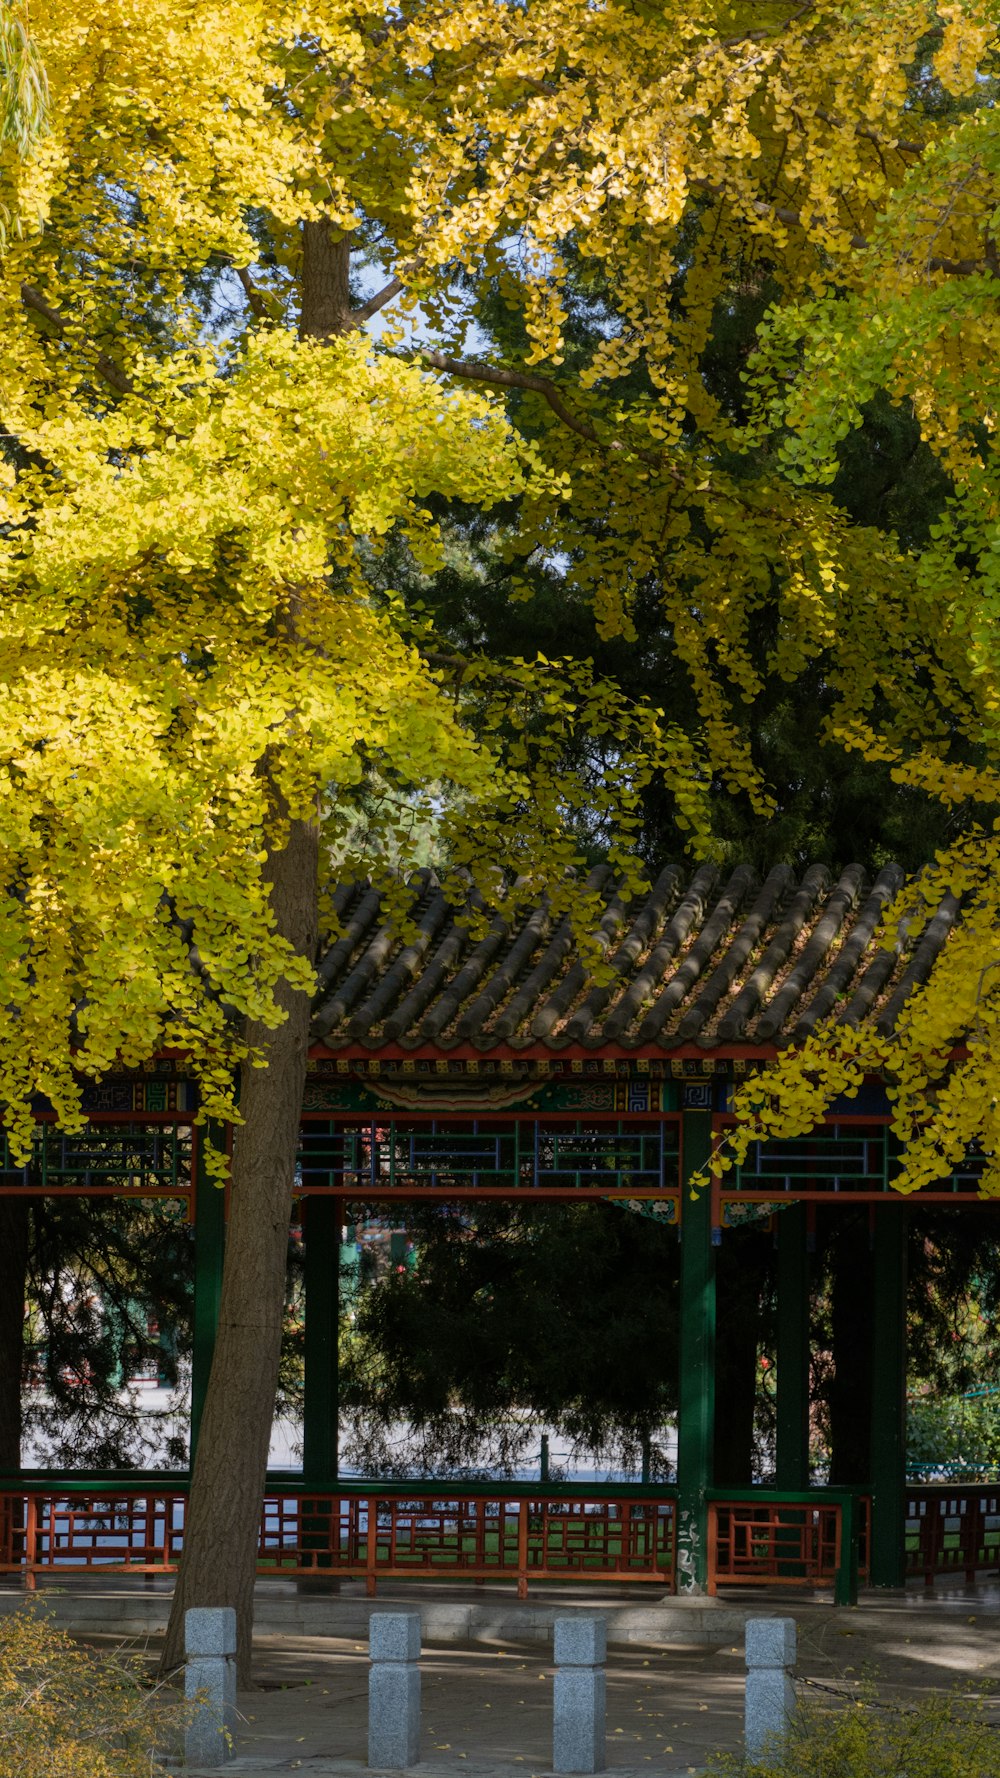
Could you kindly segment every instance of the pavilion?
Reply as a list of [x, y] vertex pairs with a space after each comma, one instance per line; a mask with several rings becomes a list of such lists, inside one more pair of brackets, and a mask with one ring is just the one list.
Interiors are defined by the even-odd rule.
[[[927, 976], [960, 911], [949, 895], [916, 940], [879, 944], [878, 926], [904, 875], [890, 865], [869, 882], [862, 869], [776, 868], [761, 883], [745, 865], [728, 872], [669, 866], [637, 904], [623, 901], [606, 866], [587, 878], [604, 905], [596, 938], [608, 966], [596, 982], [579, 955], [570, 921], [551, 922], [544, 902], [471, 937], [430, 871], [417, 874], [406, 932], [398, 934], [377, 891], [365, 884], [340, 888], [334, 900], [344, 933], [322, 957], [302, 1126], [300, 1197], [305, 1236], [305, 1388], [303, 1477], [275, 1479], [277, 1543], [296, 1547], [299, 1570], [337, 1565], [375, 1577], [376, 1553], [353, 1492], [364, 1491], [375, 1520], [393, 1491], [337, 1479], [337, 1350], [340, 1231], [350, 1203], [615, 1198], [638, 1203], [677, 1226], [680, 1242], [680, 1374], [676, 1487], [623, 1489], [552, 1489], [551, 1521], [577, 1511], [576, 1529], [593, 1553], [599, 1525], [614, 1578], [658, 1579], [694, 1593], [737, 1581], [838, 1580], [839, 1597], [849, 1597], [858, 1548], [870, 1585], [897, 1588], [909, 1571], [997, 1562], [994, 1499], [937, 1500], [905, 1490], [906, 1220], [915, 1202], [894, 1194], [888, 1103], [879, 1080], [831, 1112], [807, 1141], [769, 1143], [709, 1192], [686, 1189], [732, 1116], [733, 1085], [830, 1017], [891, 1032], [908, 997]], [[92, 1132], [117, 1139], [121, 1156], [40, 1125], [35, 1166], [3, 1173], [3, 1191], [92, 1190], [187, 1196], [196, 1231], [192, 1443], [196, 1440], [212, 1349], [225, 1235], [225, 1197], [203, 1176], [182, 1059], [115, 1073], [86, 1093]], [[817, 1206], [868, 1206], [874, 1255], [870, 1486], [855, 1491], [809, 1488], [809, 1227]], [[720, 1496], [712, 1475], [717, 1251], [728, 1227], [771, 1215], [778, 1247], [777, 1454], [775, 1488]], [[509, 1566], [524, 1587], [529, 1568], [558, 1573], [556, 1530], [537, 1560], [528, 1543], [548, 1509], [538, 1489], [456, 1487], [479, 1550], [459, 1565], [472, 1577], [488, 1567], [486, 1521], [504, 1549], [504, 1502], [525, 1496]], [[393, 1511], [387, 1572], [426, 1572], [419, 1532], [439, 1510], [442, 1484], [407, 1484]], [[918, 1203], [978, 1203], [975, 1159]], [[572, 1538], [562, 1524], [563, 1570], [573, 1571]], [[24, 1538], [10, 1544], [3, 1566], [17, 1568]], [[156, 1567], [177, 1551], [169, 1525]]]

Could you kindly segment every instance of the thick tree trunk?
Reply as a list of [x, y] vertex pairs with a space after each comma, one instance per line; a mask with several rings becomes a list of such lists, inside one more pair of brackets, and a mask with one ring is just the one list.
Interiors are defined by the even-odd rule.
[[22, 1198], [0, 1198], [0, 1474], [14, 1474], [21, 1468], [23, 1347], [29, 1227], [29, 1200]]
[[[242, 1123], [236, 1131], [218, 1331], [193, 1470], [183, 1550], [171, 1611], [161, 1669], [169, 1672], [183, 1660], [183, 1615], [189, 1607], [230, 1605], [237, 1611], [239, 1683], [249, 1683], [257, 1542], [278, 1373], [284, 1304], [288, 1236], [309, 1038], [310, 996], [282, 985], [277, 997], [289, 1016], [275, 1033], [251, 1026], [249, 1040], [267, 1055], [267, 1067], [245, 1069], [239, 1098]], [[279, 931], [312, 963], [317, 941], [317, 829], [298, 821], [292, 825], [288, 845], [271, 859], [272, 901]]]
[[325, 340], [345, 333], [352, 324], [349, 287], [350, 243], [348, 238], [332, 240], [329, 225], [322, 221], [304, 223], [302, 232], [301, 311], [299, 332], [301, 337]]
[[[278, 1375], [288, 1239], [300, 1119], [307, 1067], [310, 1007], [307, 995], [286, 990], [278, 997], [290, 1016], [275, 1033], [253, 1028], [249, 1038], [267, 1059], [266, 1069], [245, 1069], [240, 1098], [241, 1125], [236, 1134], [218, 1330], [193, 1471], [182, 1554], [160, 1671], [172, 1671], [183, 1660], [183, 1616], [188, 1607], [231, 1605], [237, 1612], [239, 1684], [249, 1683], [252, 1645], [252, 1612], [258, 1533]], [[300, 337], [324, 340], [344, 333], [352, 324], [349, 291], [350, 243], [333, 237], [325, 222], [308, 222], [302, 232]], [[311, 964], [315, 959], [318, 930], [318, 831], [311, 825], [295, 823], [285, 850], [272, 856], [269, 871], [278, 929]]]
[[[267, 1059], [266, 1069], [245, 1069], [240, 1098], [241, 1125], [236, 1135], [218, 1331], [193, 1470], [183, 1550], [160, 1671], [171, 1671], [183, 1658], [183, 1614], [191, 1606], [232, 1605], [237, 1611], [239, 1684], [250, 1682], [252, 1611], [258, 1532], [279, 1366], [289, 1227], [300, 1120], [307, 1068], [310, 1007], [307, 995], [284, 990], [280, 1000], [290, 1016], [275, 1033], [252, 1029], [250, 1039]], [[350, 243], [333, 237], [323, 221], [303, 224], [300, 337], [324, 340], [344, 333], [351, 325], [349, 286]], [[312, 825], [294, 823], [286, 850], [272, 856], [269, 871], [278, 929], [311, 964], [315, 959], [318, 931], [318, 832]]]

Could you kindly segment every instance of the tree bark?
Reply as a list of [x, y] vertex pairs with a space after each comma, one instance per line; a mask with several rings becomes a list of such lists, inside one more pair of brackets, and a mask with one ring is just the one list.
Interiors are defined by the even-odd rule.
[[[182, 1552], [160, 1670], [169, 1673], [183, 1661], [185, 1611], [191, 1607], [230, 1605], [237, 1611], [237, 1683], [250, 1683], [253, 1601], [260, 1516], [279, 1367], [289, 1228], [309, 1040], [310, 997], [282, 986], [277, 998], [289, 1016], [276, 1032], [251, 1027], [249, 1040], [266, 1057], [266, 1068], [244, 1070], [240, 1099], [241, 1124], [236, 1133], [218, 1329], [193, 1470]], [[300, 337], [323, 340], [342, 334], [352, 326], [349, 290], [350, 242], [333, 238], [325, 221], [303, 224]], [[295, 822], [284, 850], [271, 855], [268, 870], [277, 929], [311, 964], [315, 959], [318, 934], [318, 830], [311, 824]]]
[[350, 242], [346, 237], [334, 240], [326, 221], [314, 221], [303, 224], [302, 247], [300, 337], [324, 340], [343, 334], [351, 327], [353, 320], [349, 288]]
[[[284, 1304], [288, 1237], [309, 1039], [310, 997], [281, 983], [276, 998], [288, 1016], [275, 1032], [251, 1025], [248, 1040], [266, 1056], [267, 1066], [245, 1069], [240, 1094], [241, 1125], [236, 1130], [218, 1330], [191, 1482], [182, 1554], [160, 1670], [171, 1671], [183, 1661], [185, 1611], [191, 1607], [231, 1605], [237, 1612], [239, 1684], [249, 1684], [254, 1590], [260, 1517], [278, 1373]], [[271, 899], [279, 932], [311, 963], [315, 957], [317, 934], [318, 835], [315, 825], [293, 822], [287, 846], [270, 859]]]
[[22, 1387], [24, 1363], [24, 1329], [29, 1226], [29, 1199], [22, 1197], [0, 1198], [0, 1473], [10, 1475], [21, 1470], [22, 1418]]

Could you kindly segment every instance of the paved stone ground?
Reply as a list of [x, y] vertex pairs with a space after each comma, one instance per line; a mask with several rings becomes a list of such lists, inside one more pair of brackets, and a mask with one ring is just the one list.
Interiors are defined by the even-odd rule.
[[[421, 1776], [448, 1778], [525, 1778], [551, 1770], [552, 1670], [545, 1650], [531, 1643], [496, 1646], [450, 1644], [425, 1645], [421, 1660], [422, 1694]], [[255, 1689], [240, 1693], [236, 1759], [225, 1769], [233, 1773], [363, 1774], [366, 1769], [368, 1646], [350, 1639], [264, 1636], [255, 1640]], [[608, 1768], [623, 1778], [629, 1773], [672, 1774], [699, 1770], [712, 1746], [739, 1746], [742, 1717], [743, 1650], [698, 1648], [608, 1650]], [[141, 1644], [155, 1658], [158, 1636]], [[106, 1645], [110, 1636], [85, 1640]]]
[[[958, 1585], [889, 1596], [866, 1595], [857, 1609], [839, 1609], [797, 1596], [738, 1600], [743, 1615], [780, 1613], [797, 1617], [800, 1696], [814, 1687], [834, 1687], [813, 1693], [834, 1708], [870, 1671], [877, 1674], [881, 1697], [904, 1704], [956, 1687], [973, 1694], [1000, 1680], [1000, 1585], [994, 1580], [970, 1587]], [[552, 1658], [544, 1643], [510, 1638], [434, 1641], [425, 1634], [423, 1658], [423, 1730], [419, 1778], [538, 1778], [551, 1768]], [[650, 1639], [608, 1649], [608, 1768], [619, 1778], [644, 1778], [700, 1772], [712, 1750], [740, 1748], [744, 1673], [742, 1638], [735, 1636], [730, 1600], [715, 1619], [726, 1639], [685, 1645], [672, 1628], [669, 1645]], [[367, 1642], [359, 1634], [311, 1636], [290, 1633], [260, 1635], [255, 1642], [255, 1689], [241, 1694], [236, 1758], [226, 1769], [234, 1775], [301, 1772], [319, 1778], [361, 1778], [366, 1769]], [[380, 1593], [379, 1605], [424, 1609], [432, 1625], [436, 1590], [413, 1586], [391, 1598]], [[611, 1597], [573, 1594], [570, 1599], [591, 1611], [613, 1605]], [[154, 1659], [159, 1636], [152, 1633], [136, 1640]], [[992, 1714], [1000, 1722], [1000, 1694]], [[664, 1619], [674, 1616], [665, 1600]]]

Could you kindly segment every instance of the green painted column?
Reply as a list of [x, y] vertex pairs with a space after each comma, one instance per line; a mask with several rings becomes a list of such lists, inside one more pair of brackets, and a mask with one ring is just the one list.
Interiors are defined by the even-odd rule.
[[693, 1199], [686, 1184], [693, 1173], [707, 1162], [711, 1151], [712, 1119], [711, 1110], [685, 1110], [682, 1119], [682, 1195], [680, 1265], [680, 1314], [678, 1419], [677, 1586], [679, 1593], [696, 1594], [704, 1592], [708, 1576], [707, 1521], [707, 1491], [713, 1483], [716, 1294], [711, 1219], [711, 1194], [706, 1187]]
[[777, 1384], [776, 1445], [776, 1487], [796, 1493], [809, 1487], [810, 1276], [807, 1243], [807, 1206], [797, 1203], [782, 1209], [777, 1215], [777, 1329], [776, 1352]]
[[207, 1140], [221, 1141], [219, 1126], [212, 1125], [198, 1131], [194, 1234], [194, 1282], [190, 1440], [190, 1460], [193, 1464], [217, 1332], [225, 1241], [225, 1190], [211, 1181], [204, 1166], [203, 1149]]
[[342, 1207], [340, 1198], [314, 1196], [305, 1200], [305, 1317], [304, 1352], [303, 1477], [308, 1484], [319, 1487], [336, 1479], [338, 1471], [338, 1432], [339, 1428], [338, 1371], [340, 1242]]
[[874, 1587], [897, 1588], [905, 1585], [906, 1356], [907, 1215], [904, 1207], [890, 1203], [877, 1205], [874, 1220], [874, 1285], [871, 1464], [872, 1494], [872, 1548], [870, 1554], [870, 1583]]

